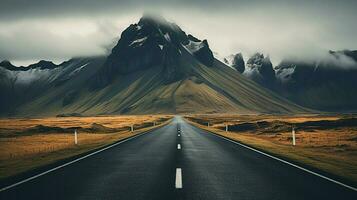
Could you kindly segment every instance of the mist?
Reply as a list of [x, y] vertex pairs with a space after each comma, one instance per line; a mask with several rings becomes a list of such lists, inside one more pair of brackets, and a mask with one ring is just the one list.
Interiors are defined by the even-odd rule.
[[207, 39], [212, 50], [223, 56], [241, 52], [246, 60], [257, 51], [269, 55], [274, 65], [278, 64], [282, 59], [291, 57], [303, 60], [327, 60], [332, 59], [337, 62], [343, 62], [347, 66], [351, 66], [351, 61], [344, 58], [329, 57], [328, 50], [357, 49], [356, 39], [357, 31], [355, 24], [357, 17], [354, 9], [357, 5], [356, 1], [299, 1], [232, 1], [224, 0], [219, 2], [211, 1], [131, 1], [130, 3], [121, 1], [109, 1], [101, 2], [88, 0], [69, 3], [59, 3], [44, 1], [33, 1], [31, 5], [27, 4], [22, 1], [5, 1], [0, 11], [0, 60], [6, 59], [16, 63], [24, 63], [42, 59], [57, 61], [65, 60], [72, 57], [106, 55], [118, 39], [122, 31], [131, 24], [138, 22], [143, 12], [148, 11], [156, 13], [163, 16], [169, 21], [177, 23], [184, 31], [202, 39]]

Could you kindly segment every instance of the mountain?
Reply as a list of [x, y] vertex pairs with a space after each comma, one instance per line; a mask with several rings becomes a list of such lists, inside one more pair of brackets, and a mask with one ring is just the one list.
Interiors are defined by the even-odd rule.
[[[259, 53], [254, 54], [247, 62], [243, 75], [259, 84], [260, 85], [273, 91], [295, 103], [316, 110], [340, 112], [346, 112], [357, 111], [357, 90], [356, 86], [357, 68], [357, 51], [344, 50], [342, 51], [329, 51], [328, 57], [322, 60], [317, 59], [313, 60], [309, 60], [285, 59], [274, 68], [269, 58]], [[233, 66], [232, 62], [234, 55], [225, 58], [227, 65]]]
[[168, 22], [161, 17], [143, 16], [137, 24], [133, 24], [123, 31], [118, 42], [107, 57], [83, 58], [74, 59], [54, 67], [47, 63], [40, 67], [35, 67], [21, 71], [0, 67], [0, 87], [7, 97], [1, 108], [1, 115], [26, 116], [44, 116], [73, 113], [79, 113], [85, 115], [112, 114], [141, 114], [164, 113], [240, 113], [244, 114], [257, 113], [302, 113], [311, 111], [295, 104], [269, 90], [246, 78], [240, 73], [215, 59], [207, 41], [199, 39], [183, 31], [178, 25]]
[[238, 54], [231, 55], [223, 59], [223, 62], [229, 66], [230, 66], [238, 71], [238, 72], [243, 73], [245, 70], [245, 63], [243, 57], [241, 53], [236, 53]]
[[[6, 69], [14, 71], [18, 70], [22, 67], [17, 67], [13, 65], [10, 61], [6, 60], [5, 60], [1, 62], [0, 61], [0, 66]], [[24, 70], [27, 68], [23, 69]]]
[[324, 61], [319, 60], [311, 61], [300, 61], [285, 59], [277, 66], [275, 68], [277, 80], [279, 81], [279, 87], [275, 91], [281, 95], [301, 105], [315, 109], [331, 111], [357, 111], [357, 89], [356, 85], [357, 81], [357, 51], [349, 51], [345, 50], [336, 52], [330, 51], [331, 56], [335, 59]]
[[[79, 88], [86, 84], [95, 73], [97, 68], [104, 62], [105, 57], [95, 57], [93, 58], [75, 58], [56, 66], [49, 62], [41, 62], [31, 65], [28, 67], [16, 67], [10, 70], [0, 62], [0, 88], [1, 94], [0, 115], [4, 116], [21, 115], [26, 115], [31, 116], [37, 112], [39, 114], [48, 112], [52, 110], [56, 111], [57, 108], [51, 107], [52, 103], [57, 102], [63, 102], [62, 105], [58, 105], [58, 113], [66, 103], [71, 95], [73, 93]], [[32, 104], [34, 110], [30, 109]]]
[[59, 66], [59, 65], [54, 64], [53, 62], [49, 61], [42, 60], [37, 63], [31, 64], [25, 67], [26, 66], [20, 66], [18, 67], [13, 65], [10, 61], [7, 60], [3, 60], [5, 61], [0, 62], [0, 66], [9, 70], [14, 71], [26, 71], [32, 69], [37, 69], [35, 68], [42, 69], [53, 69]]
[[123, 75], [156, 67], [162, 68], [165, 82], [170, 82], [179, 80], [187, 77], [189, 67], [185, 67], [185, 63], [183, 51], [194, 56], [195, 60], [207, 66], [212, 66], [214, 59], [213, 54], [208, 45], [207, 40], [202, 41], [190, 35], [186, 35], [176, 24], [167, 22], [162, 17], [155, 17], [147, 16], [140, 19], [139, 23], [130, 25], [122, 34], [118, 44], [113, 48], [112, 52], [108, 57], [100, 73], [99, 79], [105, 85], [111, 83], [116, 76]]
[[223, 62], [227, 65], [231, 67], [241, 73], [246, 77], [256, 82], [265, 87], [272, 89], [275, 87], [276, 83], [276, 78], [274, 69], [269, 57], [264, 55], [260, 53], [256, 53], [251, 56], [247, 61], [247, 63], [244, 61], [242, 53], [238, 53], [236, 54], [231, 54], [230, 56], [223, 58]]
[[264, 57], [264, 55], [259, 53], [255, 53], [252, 57], [248, 59], [244, 73], [245, 76], [262, 85], [266, 86], [266, 87], [271, 89], [275, 87], [276, 81], [275, 72], [272, 64], [269, 57], [268, 56]]

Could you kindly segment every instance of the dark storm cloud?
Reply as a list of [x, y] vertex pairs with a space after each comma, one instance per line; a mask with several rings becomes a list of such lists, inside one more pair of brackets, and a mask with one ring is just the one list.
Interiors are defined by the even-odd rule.
[[122, 11], [129, 7], [133, 3], [127, 2], [129, 3], [124, 3], [124, 1], [109, 1], [87, 0], [78, 1], [64, 0], [56, 1], [48, 0], [2, 0], [0, 8], [0, 17], [1, 21], [8, 20], [18, 20], [32, 18], [39, 18], [43, 17], [47, 18], [63, 16], [64, 17], [78, 16], [82, 15], [95, 14], [98, 12], [102, 12], [109, 9], [110, 10], [118, 9]]
[[355, 10], [357, 6], [357, 1], [353, 0], [336, 1], [330, 0], [287, 0], [222, 0], [218, 1], [202, 0], [108, 0], [104, 1], [96, 0], [85, 0], [77, 1], [63, 0], [59, 1], [39, 0], [0, 0], [0, 59], [23, 60], [50, 59], [63, 59], [73, 56], [105, 54], [106, 49], [102, 47], [110, 46], [113, 41], [128, 24], [135, 23], [139, 18], [143, 11], [157, 12], [176, 22], [185, 30], [201, 38], [206, 38], [214, 50], [224, 55], [237, 52], [242, 52], [246, 55], [259, 51], [271, 55], [272, 59], [278, 60], [287, 56], [321, 56], [322, 50], [356, 49], [357, 17]]
[[75, 0], [62, 0], [58, 1], [52, 0], [1, 0], [0, 13], [0, 20], [13, 20], [37, 17], [61, 17], [79, 16], [84, 15], [84, 16], [108, 13], [125, 14], [132, 10], [150, 8], [164, 9], [169, 8], [177, 8], [181, 9], [194, 7], [201, 10], [212, 9], [218, 12], [228, 10], [253, 9], [259, 7], [275, 7], [288, 6], [294, 9], [299, 10], [303, 13], [311, 8], [319, 13], [322, 10], [328, 10], [333, 15], [335, 11], [342, 10], [349, 11], [354, 11], [357, 5], [357, 1], [353, 0], [344, 0], [340, 1], [334, 0], [259, 0], [189, 0]]

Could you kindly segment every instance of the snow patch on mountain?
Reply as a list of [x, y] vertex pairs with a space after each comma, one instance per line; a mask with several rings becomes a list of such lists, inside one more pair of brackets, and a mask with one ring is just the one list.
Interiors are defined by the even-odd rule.
[[69, 74], [69, 77], [76, 75], [78, 73], [90, 63], [87, 63], [83, 65], [73, 71]]
[[129, 44], [129, 46], [133, 46], [137, 47], [142, 46], [147, 39], [147, 36], [145, 36], [145, 37], [137, 39], [133, 41]]
[[79, 60], [75, 61], [68, 61], [67, 63], [63, 64], [58, 67], [52, 69], [44, 68], [34, 68], [26, 70], [11, 70], [4, 68], [0, 67], [0, 75], [4, 77], [5, 79], [10, 80], [12, 84], [19, 85], [29, 85], [39, 81], [44, 82], [51, 83], [61, 79], [61, 80], [68, 79], [71, 77], [76, 75], [81, 72], [84, 68], [90, 64], [90, 62], [83, 63]]
[[214, 58], [215, 58], [225, 64], [227, 64], [225, 61], [225, 57], [221, 55], [217, 52], [213, 52]]
[[185, 46], [189, 52], [193, 54], [193, 53], [197, 51], [201, 48], [202, 48], [201, 43], [203, 42], [195, 42], [190, 40], [188, 44], [186, 45]]
[[164, 36], [165, 39], [169, 42], [171, 42], [171, 39], [169, 33], [165, 33]]
[[4, 73], [10, 80], [14, 80], [14, 83], [21, 84], [30, 84], [34, 82], [39, 80], [43, 80], [47, 78], [51, 75], [51, 71], [53, 70], [47, 69], [30, 69], [26, 71], [13, 71], [5, 69], [2, 69]]
[[136, 27], [136, 31], [137, 29], [138, 31], [142, 29], [142, 26], [138, 25], [134, 26]]
[[296, 65], [292, 65], [288, 67], [280, 68], [280, 69], [276, 71], [276, 76], [279, 81], [283, 83], [285, 83], [289, 81], [296, 68]]
[[244, 76], [249, 77], [257, 77], [262, 78], [262, 76], [259, 71], [257, 67], [248, 67], [248, 69], [247, 67], [243, 73]]
[[230, 66], [232, 67], [233, 65], [234, 55], [232, 54], [224, 58], [224, 63], [225, 63]]

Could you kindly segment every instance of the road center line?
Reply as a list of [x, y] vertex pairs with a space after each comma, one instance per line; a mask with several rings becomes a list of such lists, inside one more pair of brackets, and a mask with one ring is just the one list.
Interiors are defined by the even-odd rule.
[[177, 149], [181, 149], [181, 145], [179, 143], [177, 146]]
[[178, 137], [180, 137], [180, 134], [178, 134]]
[[182, 189], [183, 185], [182, 187], [182, 172], [181, 168], [176, 168], [176, 175], [175, 188], [178, 189]]

